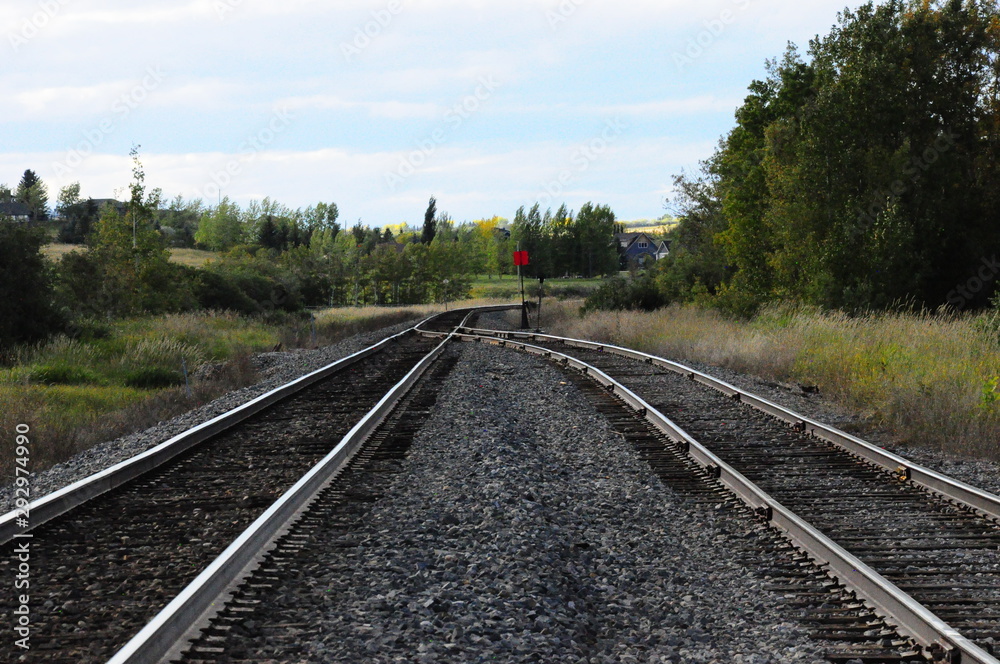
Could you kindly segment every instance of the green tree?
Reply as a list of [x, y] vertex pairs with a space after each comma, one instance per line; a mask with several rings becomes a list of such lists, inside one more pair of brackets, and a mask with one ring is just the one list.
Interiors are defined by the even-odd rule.
[[716, 238], [721, 231], [725, 230], [726, 224], [715, 188], [716, 181], [681, 175], [674, 178], [676, 194], [673, 203], [680, 217], [680, 222], [670, 235], [671, 246], [669, 256], [657, 262], [655, 279], [659, 290], [666, 301], [692, 302], [717, 295], [728, 276], [724, 253]]
[[23, 203], [31, 209], [31, 220], [36, 221], [44, 221], [48, 219], [48, 191], [46, 186], [32, 170], [28, 169], [24, 173], [15, 194], [15, 200]]
[[96, 203], [92, 198], [62, 208], [60, 214], [63, 218], [63, 224], [57, 237], [60, 242], [72, 244], [82, 244], [86, 242], [93, 226], [101, 215]]
[[198, 245], [209, 250], [221, 252], [229, 250], [238, 245], [244, 244], [248, 240], [247, 226], [243, 223], [240, 207], [225, 196], [215, 208], [211, 208], [202, 215], [195, 236], [195, 240]]
[[527, 212], [523, 206], [517, 210], [511, 227], [511, 240], [514, 247], [529, 254], [529, 265], [522, 269], [525, 276], [536, 276], [541, 272], [545, 271], [544, 263], [547, 252], [544, 247], [546, 240], [539, 205], [537, 203]]
[[731, 268], [720, 291], [723, 305], [746, 314], [768, 300], [784, 298], [849, 309], [882, 308], [907, 298], [934, 307], [943, 303], [954, 284], [965, 282], [985, 247], [1000, 242], [997, 214], [1000, 113], [996, 90], [1000, 87], [995, 55], [1000, 51], [1000, 28], [995, 3], [984, 0], [946, 1], [892, 0], [844, 12], [828, 36], [811, 41], [806, 61], [791, 47], [780, 62], [769, 63], [767, 80], [752, 82], [749, 95], [737, 113], [737, 124], [706, 165], [707, 179], [724, 221], [715, 233]]
[[262, 247], [277, 250], [282, 249], [282, 243], [279, 237], [279, 233], [278, 228], [271, 217], [267, 217], [262, 224], [258, 227], [256, 243]]
[[103, 291], [102, 300], [110, 314], [127, 315], [145, 312], [173, 311], [193, 306], [193, 299], [187, 281], [179, 275], [178, 267], [169, 264], [169, 254], [153, 222], [160, 203], [158, 190], [147, 195], [145, 189], [145, 176], [139, 157], [137, 146], [130, 152], [133, 159], [133, 180], [130, 186], [131, 197], [124, 216], [112, 206], [106, 206], [90, 237], [90, 255], [98, 266], [102, 276], [101, 284], [92, 287]]
[[74, 182], [60, 189], [55, 210], [58, 217], [63, 218], [67, 216], [68, 209], [82, 202], [80, 196], [81, 187], [79, 182]]
[[420, 241], [423, 244], [429, 244], [433, 241], [437, 231], [437, 222], [436, 217], [437, 203], [435, 198], [431, 197], [429, 201], [428, 206], [425, 212], [424, 221]]
[[326, 203], [320, 202], [315, 206], [311, 206], [302, 213], [302, 217], [305, 224], [315, 231], [329, 230], [334, 236], [342, 229], [338, 223], [339, 213], [339, 209], [336, 203]]
[[58, 330], [61, 321], [55, 310], [53, 285], [51, 272], [40, 249], [47, 241], [42, 230], [15, 223], [9, 219], [0, 218], [0, 351], [7, 351], [15, 344], [37, 341]]
[[552, 276], [583, 274], [580, 258], [581, 252], [579, 229], [574, 216], [563, 203], [551, 218], [549, 232], [552, 247], [551, 251], [552, 259]]
[[195, 236], [204, 210], [201, 200], [186, 201], [178, 194], [169, 204], [166, 209], [159, 212], [158, 219], [160, 230], [168, 246], [174, 247], [191, 248], [195, 246]]
[[589, 202], [582, 206], [576, 217], [576, 223], [582, 257], [581, 270], [588, 277], [612, 274], [618, 272], [618, 257], [615, 239], [615, 215], [609, 206], [595, 206]]

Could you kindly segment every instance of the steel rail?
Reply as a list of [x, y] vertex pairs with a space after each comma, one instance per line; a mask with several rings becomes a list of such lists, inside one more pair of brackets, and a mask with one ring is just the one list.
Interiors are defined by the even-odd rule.
[[472, 317], [478, 314], [520, 309], [521, 305], [517, 304], [508, 304], [506, 305], [486, 305], [478, 307], [454, 309], [450, 312], [445, 312], [434, 317], [425, 320], [418, 324], [414, 329], [425, 336], [429, 336], [439, 338], [443, 338], [449, 335], [451, 331], [447, 332], [427, 330], [420, 329], [421, 327], [435, 318], [462, 311], [468, 312], [456, 329], [466, 328], [469, 321]]
[[[9, 542], [18, 534], [29, 530], [16, 524], [27, 513], [31, 528], [37, 527], [104, 493], [121, 486], [172, 459], [210, 438], [244, 421], [272, 405], [382, 350], [389, 345], [419, 331], [422, 326], [445, 314], [436, 314], [419, 322], [413, 327], [360, 351], [261, 395], [244, 404], [193, 427], [137, 455], [30, 502], [26, 508], [13, 510], [0, 516], [0, 545]], [[494, 311], [503, 308], [498, 306], [469, 308], [469, 314], [463, 323], [480, 311]]]
[[[832, 576], [852, 590], [890, 623], [904, 636], [911, 638], [924, 649], [925, 655], [936, 661], [960, 662], [982, 664], [1000, 664], [999, 660], [973, 643], [883, 576], [777, 501], [687, 433], [639, 396], [604, 372], [572, 356], [522, 342], [501, 338], [497, 334], [487, 335], [466, 332], [454, 335], [455, 339], [493, 344], [512, 348], [553, 360], [582, 372], [610, 391], [654, 426], [680, 445], [699, 464], [757, 513], [763, 516], [799, 548], [805, 551]], [[553, 339], [558, 338], [545, 335], [533, 335]]]
[[653, 355], [614, 345], [542, 334], [462, 328], [472, 333], [501, 338], [553, 341], [576, 347], [619, 355], [664, 368], [694, 380], [789, 424], [794, 428], [835, 445], [866, 461], [939, 496], [972, 509], [983, 515], [1000, 523], [1000, 497], [971, 485], [915, 463], [838, 429], [815, 420], [682, 364]]
[[109, 660], [107, 664], [152, 664], [169, 661], [183, 650], [188, 639], [195, 636], [199, 627], [212, 618], [224, 605], [224, 596], [259, 565], [262, 555], [308, 508], [319, 492], [332, 482], [374, 431], [446, 348], [450, 340], [446, 339], [428, 354], [367, 413], [326, 457], [319, 462], [252, 524], [169, 604]]

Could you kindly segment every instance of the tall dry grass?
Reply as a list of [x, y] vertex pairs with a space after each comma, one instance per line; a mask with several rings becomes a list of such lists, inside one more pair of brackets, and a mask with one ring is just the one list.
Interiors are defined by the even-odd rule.
[[892, 429], [901, 441], [932, 446], [963, 455], [1000, 459], [1000, 346], [995, 335], [984, 332], [984, 321], [970, 316], [943, 316], [926, 313], [881, 313], [855, 317], [808, 308], [772, 307], [748, 322], [732, 320], [715, 311], [691, 306], [676, 306], [652, 313], [630, 312], [601, 312], [582, 317], [564, 316], [549, 326], [553, 333], [608, 342], [682, 361], [698, 361], [775, 380], [813, 384], [845, 406], [862, 414], [868, 422]]

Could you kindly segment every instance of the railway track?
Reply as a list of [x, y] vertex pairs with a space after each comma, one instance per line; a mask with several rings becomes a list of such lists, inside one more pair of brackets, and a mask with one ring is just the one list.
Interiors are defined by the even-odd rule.
[[[703, 379], [693, 370], [614, 347], [529, 334], [488, 331], [484, 336], [466, 336], [466, 340], [485, 340], [538, 354], [571, 356], [584, 373], [603, 374], [599, 382], [626, 399], [643, 422], [653, 410], [676, 426], [665, 443], [646, 444], [651, 434], [628, 424], [623, 431], [663, 474], [678, 479], [677, 459], [716, 480], [724, 472], [756, 484], [756, 494], [745, 490], [741, 497], [765, 520], [775, 519], [774, 505], [781, 506], [812, 526], [895, 589], [913, 604], [894, 608], [879, 607], [884, 622], [861, 608], [858, 597], [872, 605], [873, 591], [862, 570], [833, 571], [826, 545], [812, 544], [811, 555], [821, 563], [822, 570], [786, 575], [775, 589], [802, 593], [819, 637], [847, 643], [875, 642], [866, 648], [851, 645], [830, 656], [833, 660], [896, 661], [917, 655], [897, 634], [915, 638], [922, 657], [943, 661], [997, 662], [993, 655], [1000, 632], [1000, 528], [996, 514], [1000, 500], [959, 484], [950, 486], [935, 474], [904, 462], [893, 468], [891, 455], [847, 449], [831, 441], [847, 434], [826, 435], [820, 425], [762, 402], [765, 413], [746, 404], [755, 400], [730, 386], [707, 380], [716, 390], [709, 389], [692, 379]], [[692, 444], [700, 441], [714, 456], [692, 459]], [[851, 592], [821, 583], [828, 574], [839, 579]], [[928, 625], [915, 629], [916, 620], [907, 611], [923, 611]], [[917, 475], [929, 477], [926, 482], [914, 482]], [[832, 603], [831, 591], [840, 599]]]
[[[384, 401], [386, 393], [432, 353], [439, 343], [415, 333], [416, 327], [269, 394], [174, 439], [139, 457], [30, 504], [31, 528], [28, 532], [19, 524], [17, 512], [6, 515], [0, 521], [0, 572], [14, 580], [25, 543], [30, 549], [30, 597], [30, 651], [19, 648], [13, 638], [0, 641], [0, 661], [105, 662], [224, 550], [228, 545], [339, 442], [365, 414]], [[0, 622], [16, 626], [22, 604], [19, 593], [0, 593]], [[454, 311], [419, 324], [422, 331], [450, 330], [471, 312]]]
[[[139, 662], [277, 662], [294, 656], [302, 639], [314, 637], [315, 626], [282, 621], [277, 606], [323, 564], [325, 550], [357, 546], [350, 533], [366, 505], [383, 493], [406, 455], [410, 440], [435, 402], [437, 385], [455, 362], [452, 339], [501, 345], [554, 359], [667, 484], [698, 502], [719, 504], [761, 525], [757, 554], [769, 561], [771, 589], [791, 599], [832, 661], [875, 663], [909, 661], [997, 663], [991, 652], [1000, 628], [1000, 499], [963, 486], [879, 452], [840, 434], [678, 365], [614, 347], [529, 334], [452, 328], [469, 324], [469, 312], [458, 311], [425, 323], [380, 348], [377, 363], [352, 362], [293, 397], [287, 396], [164, 465], [32, 530], [32, 563], [46, 570], [32, 596], [48, 598], [32, 629], [32, 655], [50, 661], [130, 663]], [[12, 619], [14, 605], [0, 599], [0, 619]], [[11, 565], [14, 543], [8, 543], [0, 566]], [[4, 661], [16, 661], [21, 653], [10, 651]]]

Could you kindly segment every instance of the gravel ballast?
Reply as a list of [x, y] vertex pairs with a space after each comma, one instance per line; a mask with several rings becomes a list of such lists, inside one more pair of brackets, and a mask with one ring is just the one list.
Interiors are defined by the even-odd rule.
[[[729, 514], [694, 504], [662, 485], [630, 447], [566, 380], [546, 363], [511, 351], [463, 344], [462, 357], [447, 383], [431, 418], [417, 436], [411, 457], [392, 494], [372, 506], [359, 528], [360, 547], [329, 549], [330, 570], [286, 598], [282, 622], [322, 626], [321, 637], [309, 638], [295, 661], [326, 662], [505, 662], [822, 662], [822, 652], [806, 635], [792, 610], [763, 588], [753, 558], [745, 553], [753, 526], [732, 521]], [[263, 354], [254, 359], [266, 380], [145, 431], [97, 446], [31, 479], [35, 498], [128, 458], [278, 386], [414, 325], [406, 323], [318, 350]], [[812, 417], [855, 431], [859, 420], [819, 394], [803, 393], [721, 368], [687, 364]], [[919, 462], [988, 489], [1000, 492], [1000, 464], [952, 458], [935, 450], [901, 448], [883, 435], [862, 430], [859, 435]], [[478, 327], [501, 327], [502, 314], [480, 320]], [[2, 487], [0, 504], [10, 503], [10, 487]]]
[[[916, 463], [996, 494], [1000, 495], [1000, 462], [965, 457], [914, 442], [902, 442], [889, 431], [880, 427], [822, 393], [803, 389], [797, 384], [781, 384], [758, 376], [742, 373], [721, 366], [667, 357], [676, 361], [826, 424], [839, 428]], [[517, 327], [514, 313], [497, 313], [480, 316], [479, 327], [486, 329], [511, 330]]]
[[659, 481], [625, 441], [556, 370], [536, 359], [492, 347], [463, 345], [461, 358], [446, 383], [431, 417], [416, 436], [408, 462], [387, 493], [356, 524], [349, 549], [319, 542], [329, 569], [311, 570], [309, 583], [286, 593], [269, 615], [274, 622], [312, 626], [295, 661], [324, 662], [754, 662], [822, 662], [822, 655], [785, 607], [742, 561], [752, 526], [735, 523], [709, 507], [689, 504]]

